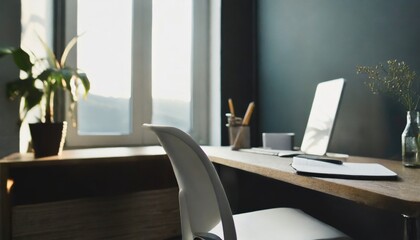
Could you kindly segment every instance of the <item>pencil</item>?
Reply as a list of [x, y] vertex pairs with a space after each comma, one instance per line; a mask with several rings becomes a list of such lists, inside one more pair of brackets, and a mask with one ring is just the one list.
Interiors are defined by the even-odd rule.
[[254, 109], [255, 105], [254, 101], [253, 103], [252, 101], [248, 106], [248, 107], [243, 120], [242, 125], [247, 126], [245, 125], [249, 125], [250, 119]]
[[228, 99], [229, 108], [231, 115], [231, 117], [235, 117], [235, 114], [233, 102], [231, 98]]

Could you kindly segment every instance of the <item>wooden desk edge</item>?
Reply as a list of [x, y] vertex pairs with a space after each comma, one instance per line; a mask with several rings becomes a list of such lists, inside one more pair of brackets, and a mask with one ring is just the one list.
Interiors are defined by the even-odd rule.
[[[398, 196], [391, 190], [385, 193], [376, 192], [372, 189], [360, 187], [362, 184], [369, 183], [371, 187], [386, 188], [391, 184], [399, 184], [403, 187], [403, 180], [392, 181], [356, 180], [352, 180], [328, 178], [320, 178], [297, 175], [291, 167], [289, 170], [268, 168], [262, 166], [254, 165], [242, 162], [234, 158], [230, 159], [225, 156], [220, 156], [214, 153], [214, 147], [204, 147], [205, 151], [207, 150], [209, 157], [212, 162], [267, 177], [309, 189], [314, 190], [369, 206], [386, 210], [413, 217], [420, 217], [420, 199], [416, 196], [416, 200], [412, 200], [410, 195], [405, 198]], [[417, 171], [412, 169], [406, 169], [399, 164], [395, 164], [396, 161], [386, 160], [390, 162], [385, 162], [386, 166], [397, 172], [401, 177], [409, 177], [413, 174], [406, 176], [405, 173], [415, 171]], [[363, 161], [366, 159], [373, 163], [378, 159], [356, 157], [358, 162]], [[416, 172], [420, 175], [420, 169]], [[236, 154], [236, 151], [231, 154]]]
[[131, 159], [136, 160], [140, 157], [143, 159], [155, 159], [165, 157], [167, 156], [165, 152], [161, 146], [141, 146], [139, 147], [117, 147], [97, 148], [79, 149], [65, 150], [59, 155], [40, 158], [35, 158], [33, 153], [23, 153], [25, 154], [15, 153], [5, 157], [0, 160], [0, 165], [6, 166], [5, 165], [18, 167], [19, 166], [27, 166], [49, 164], [47, 165], [56, 164], [65, 164], [88, 163], [92, 163], [98, 161], [104, 162], [105, 161], [114, 161], [117, 159]]

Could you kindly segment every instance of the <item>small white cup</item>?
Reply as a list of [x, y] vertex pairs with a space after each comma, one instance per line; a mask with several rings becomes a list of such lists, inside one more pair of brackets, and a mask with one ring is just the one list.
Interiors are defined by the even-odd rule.
[[293, 150], [294, 144], [294, 138], [295, 134], [293, 133], [262, 133], [262, 136], [263, 148], [273, 149], [284, 150]]

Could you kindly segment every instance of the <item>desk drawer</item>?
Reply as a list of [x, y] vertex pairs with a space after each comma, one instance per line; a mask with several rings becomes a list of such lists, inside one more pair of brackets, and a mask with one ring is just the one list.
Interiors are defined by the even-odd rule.
[[107, 196], [88, 198], [22, 205], [17, 205], [12, 208], [12, 233], [13, 239], [90, 239], [164, 239], [175, 236], [180, 235], [180, 224], [178, 202], [178, 188], [167, 188], [162, 189], [138, 192], [114, 196]]

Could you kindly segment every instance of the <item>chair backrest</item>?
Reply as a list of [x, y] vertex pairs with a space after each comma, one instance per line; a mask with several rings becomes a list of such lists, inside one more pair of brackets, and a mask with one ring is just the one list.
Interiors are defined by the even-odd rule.
[[173, 127], [144, 124], [143, 126], [147, 127], [155, 132], [162, 146], [165, 150], [169, 157], [179, 186], [179, 199], [183, 239], [192, 239], [196, 234], [205, 233], [221, 222], [223, 229], [223, 239], [236, 240], [236, 234], [231, 210], [224, 190], [217, 173], [213, 165], [199, 145], [187, 134], [179, 129]]

